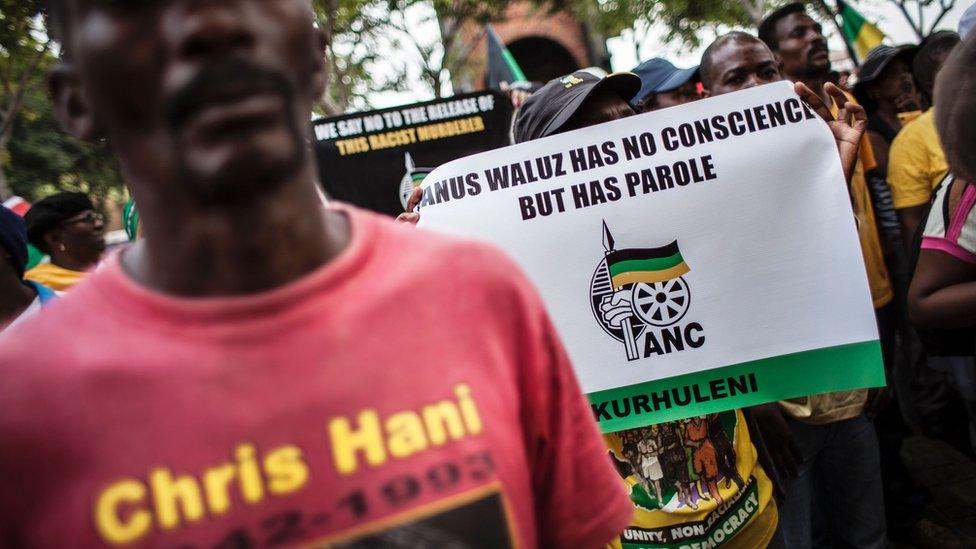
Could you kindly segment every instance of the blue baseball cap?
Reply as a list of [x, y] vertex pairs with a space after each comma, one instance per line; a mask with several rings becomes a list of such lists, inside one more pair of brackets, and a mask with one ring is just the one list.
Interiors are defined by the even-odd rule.
[[642, 85], [638, 93], [631, 101], [632, 105], [640, 103], [650, 95], [670, 91], [680, 87], [698, 75], [698, 66], [683, 69], [679, 69], [670, 62], [662, 58], [652, 58], [642, 63], [632, 70], [640, 78]]

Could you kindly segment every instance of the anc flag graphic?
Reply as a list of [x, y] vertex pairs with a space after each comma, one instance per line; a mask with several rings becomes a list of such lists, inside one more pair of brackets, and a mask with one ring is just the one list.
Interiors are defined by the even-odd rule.
[[419, 187], [428, 174], [432, 172], [434, 168], [417, 167], [414, 162], [409, 152], [405, 152], [405, 173], [401, 181], [399, 190], [402, 207], [406, 209], [409, 197], [415, 188]]
[[842, 29], [845, 40], [854, 47], [859, 58], [863, 60], [872, 49], [881, 44], [885, 37], [884, 33], [876, 26], [866, 20], [864, 16], [854, 9], [843, 0], [837, 0], [838, 11], [842, 20]]
[[412, 182], [415, 188], [420, 185], [432, 169], [420, 168], [419, 171], [415, 171], [410, 174]]
[[655, 248], [633, 249], [627, 249], [612, 251], [607, 254], [606, 261], [611, 277], [613, 287], [618, 288], [628, 284], [641, 282], [646, 283], [661, 282], [679, 277], [689, 272], [691, 268], [685, 263], [676, 241], [666, 246]]
[[405, 152], [405, 158], [406, 172], [404, 178], [405, 181], [408, 177], [412, 186], [411, 190], [421, 184], [428, 174], [432, 172], [434, 168], [420, 167], [416, 166], [409, 152]]

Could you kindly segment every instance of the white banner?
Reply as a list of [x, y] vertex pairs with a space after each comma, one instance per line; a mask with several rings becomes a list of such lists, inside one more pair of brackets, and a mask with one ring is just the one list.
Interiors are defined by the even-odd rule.
[[569, 352], [584, 390], [590, 394], [598, 417], [608, 430], [689, 416], [778, 399], [884, 383], [872, 304], [849, 197], [835, 145], [827, 125], [799, 100], [788, 83], [778, 83], [629, 118], [463, 158], [435, 169], [424, 181], [421, 226], [491, 242], [508, 251], [535, 283]]

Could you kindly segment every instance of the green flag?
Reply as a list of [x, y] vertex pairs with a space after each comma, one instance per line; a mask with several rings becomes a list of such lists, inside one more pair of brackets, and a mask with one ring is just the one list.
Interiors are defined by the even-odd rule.
[[864, 16], [855, 10], [843, 0], [837, 0], [838, 11], [842, 20], [842, 30], [845, 40], [854, 47], [857, 55], [860, 59], [864, 59], [870, 50], [882, 43], [885, 37], [884, 33], [876, 26], [866, 20]]
[[488, 89], [500, 89], [501, 82], [511, 83], [528, 80], [513, 56], [490, 25], [486, 25], [486, 33], [488, 45]]

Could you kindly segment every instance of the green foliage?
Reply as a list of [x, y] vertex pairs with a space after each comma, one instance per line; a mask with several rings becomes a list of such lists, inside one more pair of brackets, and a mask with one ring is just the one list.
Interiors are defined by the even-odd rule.
[[86, 145], [64, 134], [58, 126], [45, 84], [45, 74], [55, 61], [36, 2], [28, 0], [0, 0], [0, 199], [12, 193], [33, 200], [63, 190], [75, 190], [89, 193], [97, 201], [122, 196], [122, 184], [107, 147]]
[[365, 104], [369, 95], [388, 88], [387, 79], [374, 76], [369, 69], [377, 59], [376, 39], [383, 23], [376, 11], [377, 2], [373, 0], [311, 0], [318, 24], [324, 35], [326, 44], [327, 82], [326, 93], [317, 108], [321, 114], [334, 114], [342, 112], [354, 104]]
[[43, 74], [39, 73], [27, 92], [18, 117], [15, 121], [8, 151], [7, 177], [13, 192], [31, 201], [62, 191], [80, 191], [90, 195], [97, 203], [108, 199], [119, 200], [124, 194], [124, 188], [110, 151], [105, 144], [93, 145], [81, 142], [62, 131], [53, 113], [51, 100], [43, 84]]
[[[616, 36], [624, 29], [631, 28], [636, 21], [642, 21], [659, 23], [662, 28], [667, 29], [663, 40], [693, 47], [700, 44], [699, 31], [721, 25], [728, 26], [748, 27], [754, 24], [753, 19], [742, 3], [731, 0], [601, 0], [596, 2], [596, 17], [590, 20], [595, 22], [598, 31], [607, 36]], [[577, 5], [575, 9], [579, 10], [582, 6]], [[585, 5], [589, 3], [584, 1], [579, 3]]]
[[[468, 0], [312, 0], [319, 26], [326, 38], [326, 59], [329, 70], [327, 92], [318, 109], [321, 113], [334, 114], [351, 108], [367, 108], [369, 95], [379, 92], [404, 90], [409, 84], [408, 73], [419, 72], [422, 81], [434, 96], [440, 96], [442, 84], [449, 80], [450, 71], [458, 68], [475, 44], [456, 46], [462, 38], [461, 27], [470, 22], [481, 24], [498, 19], [509, 4], [509, 0], [472, 1]], [[414, 27], [419, 23], [432, 24], [440, 28], [440, 37], [422, 36]], [[418, 6], [427, 6], [431, 19], [419, 21], [406, 15], [416, 15]]]

